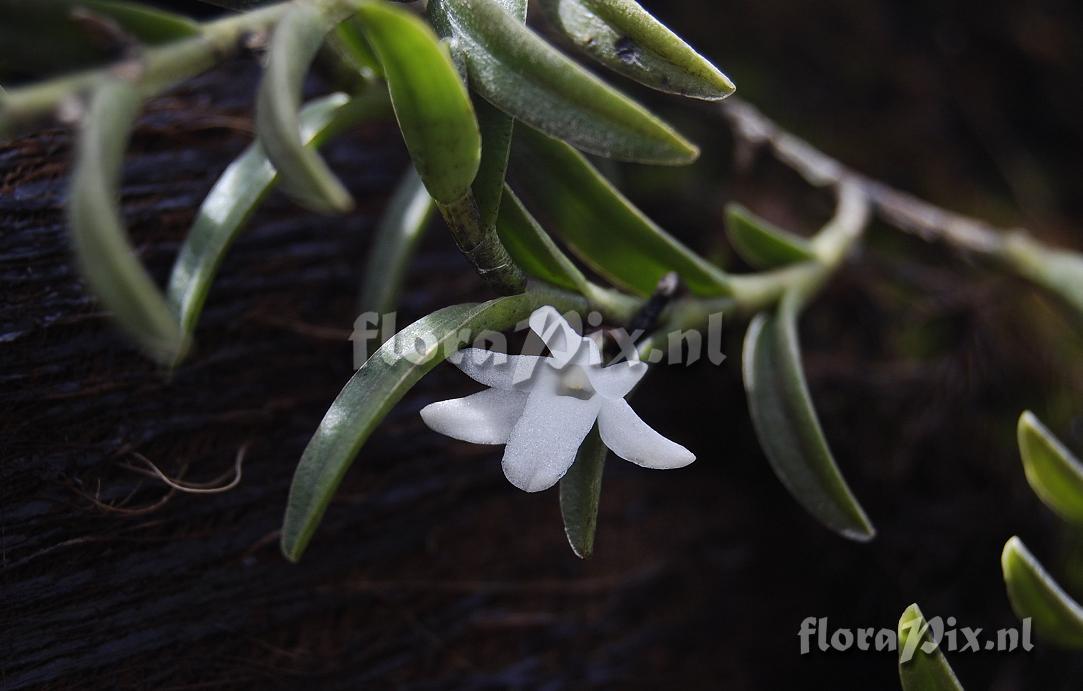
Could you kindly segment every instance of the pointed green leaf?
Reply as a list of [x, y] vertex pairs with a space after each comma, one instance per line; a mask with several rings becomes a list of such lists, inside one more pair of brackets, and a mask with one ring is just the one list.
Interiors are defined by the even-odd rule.
[[543, 0], [540, 4], [550, 22], [581, 50], [608, 68], [657, 90], [705, 100], [720, 100], [735, 92], [735, 86], [725, 75], [633, 0]]
[[[283, 553], [292, 561], [297, 561], [305, 550], [342, 478], [373, 431], [391, 409], [420, 378], [462, 345], [465, 332], [472, 338], [481, 330], [501, 331], [511, 328], [541, 304], [538, 296], [527, 294], [496, 299], [485, 303], [452, 306], [438, 311], [413, 323], [383, 345], [353, 376], [335, 400], [304, 452], [294, 476], [282, 530], [281, 545]], [[417, 344], [423, 344], [422, 352], [416, 352]]]
[[[174, 265], [167, 292], [169, 303], [176, 314], [184, 334], [189, 338], [193, 334], [209, 290], [219, 266], [230, 246], [277, 180], [278, 174], [258, 142], [252, 145], [226, 169], [205, 199], [187, 236]], [[314, 101], [302, 110], [300, 120], [302, 140], [306, 146], [315, 148], [335, 134], [356, 123], [385, 114], [389, 111], [386, 93], [378, 88], [351, 100], [340, 92]]]
[[[903, 691], [964, 691], [962, 686], [936, 643], [928, 633], [928, 623], [924, 618], [920, 609], [916, 603], [909, 606], [901, 616], [898, 626], [899, 675]], [[930, 653], [926, 653], [923, 647], [928, 645], [936, 648]]]
[[375, 312], [382, 315], [396, 309], [396, 303], [403, 281], [406, 267], [432, 216], [435, 206], [415, 168], [410, 168], [399, 184], [376, 230], [373, 247], [366, 265], [360, 302], [361, 310]]
[[441, 204], [460, 200], [470, 189], [480, 165], [481, 141], [477, 120], [467, 91], [457, 71], [447, 48], [421, 19], [407, 11], [384, 3], [365, 3], [358, 9], [366, 34], [384, 69], [397, 119], [414, 163], [432, 198]]
[[115, 58], [118, 47], [111, 37], [102, 34], [102, 29], [94, 25], [94, 18], [113, 25], [126, 36], [145, 44], [154, 45], [192, 37], [200, 33], [199, 25], [188, 18], [140, 4], [110, 0], [0, 0], [0, 47], [0, 75], [10, 72], [34, 74], [68, 68], [84, 68], [89, 64]]
[[[491, 227], [496, 221], [504, 188], [511, 143], [514, 130], [514, 119], [482, 98], [473, 98], [482, 138], [482, 155], [480, 167], [472, 187], [479, 210], [482, 227]], [[496, 0], [514, 17], [525, 24], [527, 14], [527, 0]], [[462, 62], [460, 69], [465, 71], [465, 56], [461, 56]]]
[[813, 405], [804, 376], [797, 332], [797, 316], [802, 296], [792, 289], [782, 300], [776, 314], [761, 313], [754, 318], [746, 335], [743, 354], [743, 373], [753, 424], [762, 447], [775, 473], [798, 502], [822, 523], [843, 536], [858, 541], [867, 541], [874, 537], [875, 531], [841, 474], [829, 449]]
[[597, 523], [604, 466], [608, 450], [605, 446], [595, 425], [580, 447], [573, 465], [560, 481], [559, 487], [560, 505], [567, 539], [574, 553], [583, 560], [590, 557], [593, 551]]
[[497, 107], [521, 121], [561, 138], [586, 151], [614, 159], [661, 164], [686, 164], [698, 157], [697, 148], [638, 104], [606, 84], [560, 53], [523, 24], [496, 0], [431, 0], [428, 11], [433, 23], [441, 35], [455, 37], [467, 61], [472, 89]]
[[105, 307], [112, 311], [115, 321], [149, 355], [159, 362], [170, 363], [185, 351], [186, 343], [170, 309], [158, 288], [142, 266], [129, 243], [118, 206], [118, 184], [127, 140], [141, 106], [141, 99], [135, 87], [121, 79], [102, 82], [92, 97], [79, 141], [68, 204], [68, 215], [78, 265], [88, 285]]
[[751, 266], [761, 269], [775, 268], [798, 262], [811, 260], [817, 257], [809, 242], [803, 238], [771, 224], [739, 204], [729, 204], [726, 209], [726, 227], [728, 236], [737, 253]]
[[1018, 441], [1027, 480], [1034, 491], [1045, 504], [1067, 521], [1083, 524], [1083, 465], [1073, 455], [1029, 410], [1021, 415], [1018, 424]]
[[532, 276], [561, 287], [585, 293], [587, 280], [583, 274], [557, 246], [522, 205], [511, 189], [507, 188], [504, 192], [497, 223], [499, 237], [513, 259], [524, 271]]
[[1026, 547], [1019, 538], [1013, 536], [1005, 545], [1001, 560], [1003, 574], [1012, 608], [1020, 619], [1031, 618], [1033, 629], [1040, 637], [1058, 646], [1075, 649], [1083, 649], [1083, 608], [1062, 589]]
[[256, 129], [259, 140], [278, 173], [282, 189], [304, 207], [322, 213], [343, 213], [352, 209], [353, 201], [349, 193], [319, 155], [302, 141], [299, 111], [304, 78], [319, 49], [339, 19], [322, 11], [314, 4], [299, 3], [294, 5], [276, 25], [268, 51], [268, 62], [257, 96]]
[[703, 297], [729, 294], [727, 278], [724, 272], [697, 255], [656, 225], [632, 204], [579, 153], [565, 144], [525, 127], [520, 127], [513, 150], [515, 188], [542, 219], [585, 263], [613, 283], [642, 295], [651, 295], [660, 277], [675, 270], [692, 292]]

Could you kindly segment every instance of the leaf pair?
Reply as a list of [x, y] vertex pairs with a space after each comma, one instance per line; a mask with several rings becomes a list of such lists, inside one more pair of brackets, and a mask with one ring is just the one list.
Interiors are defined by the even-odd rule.
[[[1083, 609], [1053, 578], [1018, 537], [1013, 537], [1005, 545], [1001, 560], [1003, 575], [1013, 609], [1021, 619], [1031, 618], [1036, 634], [1053, 643], [1068, 648], [1083, 649]], [[1018, 426], [1018, 440], [1026, 477], [1033, 490], [1046, 505], [1064, 519], [1078, 525], [1083, 523], [1083, 466], [1031, 412], [1027, 411], [1021, 415]]]
[[[431, 196], [439, 202], [451, 202], [465, 195], [479, 168], [481, 143], [477, 122], [466, 90], [458, 76], [446, 47], [440, 44], [430, 28], [409, 12], [383, 2], [362, 2], [357, 8], [357, 22], [380, 62], [390, 92], [392, 105], [414, 164]], [[327, 10], [316, 4], [297, 3], [276, 26], [269, 51], [269, 62], [259, 93], [257, 107], [257, 130], [261, 142], [280, 175], [283, 188], [307, 208], [321, 212], [343, 212], [352, 208], [352, 198], [318, 154], [306, 148], [301, 140], [298, 116], [303, 79], [320, 46], [346, 16], [338, 9]]]
[[586, 71], [547, 43], [497, 0], [431, 0], [428, 10], [433, 25], [442, 36], [454, 39], [466, 62], [471, 88], [505, 113], [589, 152], [615, 159], [660, 164], [683, 164], [694, 160], [698, 154], [697, 148], [639, 105]]

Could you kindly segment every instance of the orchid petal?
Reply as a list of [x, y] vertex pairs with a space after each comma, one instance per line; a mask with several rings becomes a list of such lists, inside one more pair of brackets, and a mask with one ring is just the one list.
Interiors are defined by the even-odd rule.
[[507, 444], [514, 427], [524, 412], [528, 397], [527, 393], [493, 388], [462, 398], [436, 402], [426, 406], [419, 412], [423, 420], [434, 431], [460, 440], [478, 444]]
[[484, 385], [503, 390], [523, 389], [546, 359], [540, 356], [526, 355], [517, 355], [513, 356], [477, 348], [466, 348], [451, 355], [448, 359], [469, 377]]
[[643, 421], [624, 399], [609, 399], [602, 404], [598, 419], [600, 435], [604, 444], [617, 455], [631, 462], [644, 467], [656, 469], [671, 469], [686, 466], [695, 460], [695, 456], [686, 448], [662, 436]]
[[512, 484], [526, 492], [537, 492], [551, 487], [563, 477], [574, 461], [579, 447], [594, 424], [602, 399], [596, 395], [586, 400], [556, 394], [558, 376], [547, 368], [531, 392], [520, 420], [516, 423], [508, 441], [502, 463], [505, 475]]
[[595, 390], [606, 397], [622, 399], [630, 392], [646, 373], [648, 367], [645, 363], [637, 361], [627, 361], [605, 367], [597, 367], [587, 368], [588, 375]]
[[597, 344], [591, 339], [582, 337], [555, 308], [547, 305], [535, 310], [529, 320], [530, 329], [540, 337], [550, 351], [556, 367], [562, 367], [570, 362], [574, 361], [578, 364], [600, 364], [601, 359]]

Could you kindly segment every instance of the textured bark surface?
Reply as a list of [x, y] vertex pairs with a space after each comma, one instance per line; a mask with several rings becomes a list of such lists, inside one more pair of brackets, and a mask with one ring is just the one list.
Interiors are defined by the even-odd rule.
[[[1043, 391], [1079, 392], [1011, 321], [1002, 286], [944, 269], [920, 270], [872, 251], [835, 283], [805, 325], [810, 381], [840, 461], [881, 532], [872, 545], [850, 545], [814, 524], [775, 482], [752, 437], [734, 360], [724, 367], [675, 368], [648, 381], [636, 404], [646, 419], [696, 451], [700, 460], [686, 471], [655, 474], [612, 460], [607, 468], [596, 558], [580, 563], [565, 545], [554, 492], [525, 496], [502, 480], [498, 450], [455, 443], [426, 431], [415, 413], [424, 403], [473, 390], [452, 368], [440, 368], [405, 398], [363, 451], [300, 566], [280, 557], [276, 539], [292, 468], [325, 409], [351, 372], [350, 328], [369, 229], [405, 160], [393, 127], [379, 126], [350, 134], [328, 149], [328, 158], [359, 199], [359, 212], [346, 218], [314, 218], [275, 195], [220, 270], [190, 361], [169, 381], [122, 342], [72, 274], [61, 210], [71, 139], [63, 130], [50, 130], [0, 149], [0, 686], [68, 688], [364, 687], [469, 688], [564, 686], [894, 688], [895, 664], [891, 653], [799, 655], [796, 630], [805, 616], [830, 616], [834, 625], [891, 627], [910, 601], [975, 626], [1012, 625], [996, 561], [1005, 538], [1016, 532], [1051, 554], [1055, 524], [1023, 485], [1010, 434], [1015, 413]], [[254, 70], [242, 65], [218, 71], [149, 106], [132, 143], [122, 191], [127, 220], [143, 260], [163, 279], [194, 210], [224, 165], [247, 143]], [[1078, 689], [1079, 664], [1045, 649], [1034, 654], [956, 656], [952, 662], [972, 687]], [[434, 233], [415, 262], [403, 308], [412, 316], [479, 295], [479, 283], [443, 234]], [[249, 446], [241, 483], [222, 495], [185, 495], [132, 470], [140, 453], [174, 477], [205, 482], [230, 473], [240, 447]], [[900, 355], [896, 340], [937, 318], [944, 321], [945, 356], [921, 364]], [[736, 353], [742, 327], [733, 325], [728, 353]], [[895, 281], [892, 293], [875, 289], [885, 275]]]

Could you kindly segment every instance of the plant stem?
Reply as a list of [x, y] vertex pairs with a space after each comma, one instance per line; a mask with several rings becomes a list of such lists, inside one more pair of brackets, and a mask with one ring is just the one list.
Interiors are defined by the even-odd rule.
[[507, 294], [521, 293], [526, 287], [526, 276], [509, 254], [498, 236], [495, 226], [484, 226], [472, 191], [468, 191], [461, 199], [447, 204], [438, 203], [438, 207], [446, 222], [458, 247], [484, 280], [497, 291]]
[[176, 84], [210, 68], [241, 50], [247, 36], [269, 30], [288, 8], [289, 3], [282, 3], [202, 24], [200, 36], [144, 50], [129, 60], [97, 69], [80, 72], [40, 83], [10, 90], [0, 97], [0, 137], [9, 137], [45, 117], [56, 115], [75, 98], [84, 95], [106, 80], [121, 77], [134, 81], [144, 99], [154, 96]]

